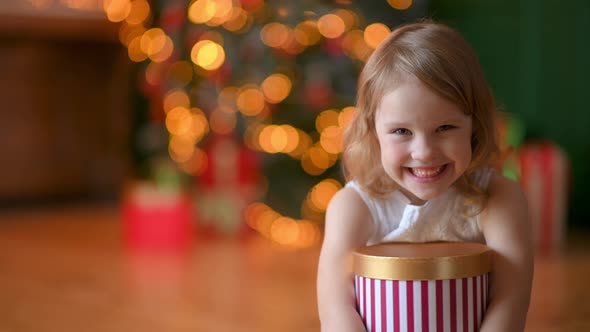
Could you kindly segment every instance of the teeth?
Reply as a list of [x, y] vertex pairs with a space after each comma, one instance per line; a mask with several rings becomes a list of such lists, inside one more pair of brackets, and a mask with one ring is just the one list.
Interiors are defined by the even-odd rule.
[[444, 166], [445, 165], [433, 168], [410, 168], [411, 172], [416, 176], [422, 178], [428, 178], [433, 177], [441, 173], [444, 168]]

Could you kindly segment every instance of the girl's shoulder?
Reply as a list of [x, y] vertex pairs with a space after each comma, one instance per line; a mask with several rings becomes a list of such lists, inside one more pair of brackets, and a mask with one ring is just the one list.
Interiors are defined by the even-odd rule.
[[368, 219], [372, 220], [374, 216], [382, 207], [388, 201], [383, 201], [381, 198], [373, 196], [363, 189], [360, 185], [353, 181], [350, 181], [334, 195], [329, 204], [326, 212], [327, 218], [330, 215], [337, 215], [347, 219], [354, 218]]
[[363, 193], [361, 189], [357, 187], [353, 186], [347, 184], [344, 188], [340, 189], [332, 198], [329, 204], [328, 209], [330, 209], [339, 211], [343, 210], [347, 210], [347, 212], [353, 212], [356, 210], [363, 210], [367, 208], [363, 197]]
[[491, 180], [489, 190], [489, 198], [480, 219], [480, 223], [486, 245], [494, 251], [494, 272], [498, 280], [503, 279], [501, 288], [510, 289], [514, 287], [514, 272], [522, 273], [525, 280], [520, 286], [530, 287], [530, 279], [532, 275], [534, 250], [533, 249], [532, 230], [527, 201], [523, 191], [518, 183], [497, 173]]
[[528, 204], [521, 186], [515, 181], [507, 178], [497, 172], [493, 172], [490, 177], [488, 187], [488, 197], [484, 208], [481, 214], [482, 228], [485, 232], [486, 228], [495, 227], [500, 227], [500, 225], [507, 223], [528, 223]]
[[519, 183], [511, 179], [505, 177], [498, 172], [494, 171], [490, 176], [489, 183], [488, 187], [489, 191], [490, 198], [500, 201], [503, 201], [507, 199], [512, 199], [525, 200], [524, 193]]
[[326, 213], [324, 243], [331, 243], [335, 246], [340, 247], [353, 248], [361, 246], [365, 244], [373, 230], [372, 229], [371, 214], [369, 209], [357, 191], [348, 185], [340, 190], [334, 195], [329, 204]]

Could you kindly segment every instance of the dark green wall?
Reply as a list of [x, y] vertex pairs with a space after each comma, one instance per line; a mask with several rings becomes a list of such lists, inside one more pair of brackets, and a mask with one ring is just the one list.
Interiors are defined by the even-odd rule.
[[568, 155], [572, 164], [571, 192], [568, 223], [573, 228], [590, 227], [590, 209], [586, 206], [590, 197], [590, 107], [587, 98], [590, 94], [587, 83], [590, 76], [590, 1], [584, 0], [522, 0], [518, 1], [500, 0], [430, 0], [430, 16], [438, 21], [450, 24], [461, 32], [476, 50], [498, 102], [503, 109], [520, 117], [526, 128], [525, 139], [549, 139], [560, 145]]

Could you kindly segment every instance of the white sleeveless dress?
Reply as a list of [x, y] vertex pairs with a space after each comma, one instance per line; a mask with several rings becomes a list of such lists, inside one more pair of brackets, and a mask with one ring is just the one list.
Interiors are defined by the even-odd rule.
[[[369, 195], [360, 188], [356, 182], [352, 181], [345, 185], [357, 191], [369, 209], [372, 217], [373, 231], [366, 245], [372, 245], [387, 242], [431, 242], [435, 241], [474, 242], [485, 243], [479, 220], [479, 215], [471, 216], [464, 216], [465, 199], [456, 188], [452, 187], [439, 197], [428, 201], [423, 205], [419, 206], [411, 204], [410, 200], [400, 191], [396, 190], [382, 198], [375, 198]], [[476, 184], [486, 190], [494, 170], [486, 167], [475, 172], [473, 178]]]

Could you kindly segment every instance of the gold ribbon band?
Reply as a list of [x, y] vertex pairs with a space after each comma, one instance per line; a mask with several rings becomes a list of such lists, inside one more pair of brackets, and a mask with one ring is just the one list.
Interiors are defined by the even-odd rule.
[[360, 276], [376, 279], [397, 280], [435, 280], [456, 279], [476, 276], [490, 272], [492, 267], [492, 250], [483, 244], [475, 243], [445, 242], [437, 242], [435, 243], [391, 243], [365, 247], [359, 249], [354, 252], [352, 257], [353, 273]]

